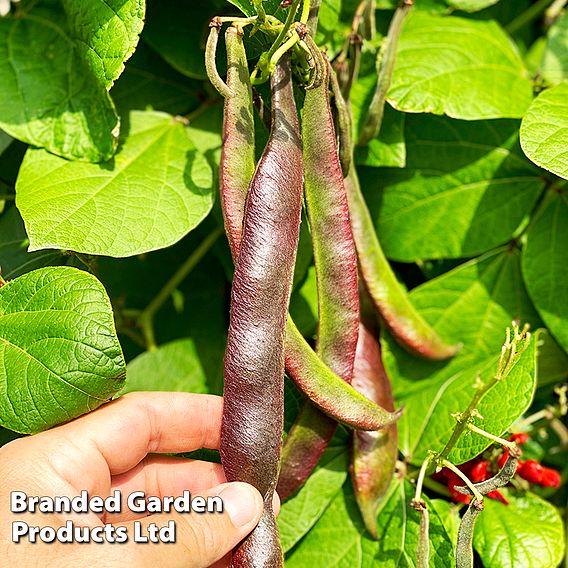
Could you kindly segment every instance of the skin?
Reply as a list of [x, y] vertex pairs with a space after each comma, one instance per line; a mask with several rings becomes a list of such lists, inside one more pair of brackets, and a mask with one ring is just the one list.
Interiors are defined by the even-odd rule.
[[[195, 568], [213, 565], [217, 568], [229, 565], [229, 551], [255, 527], [263, 512], [263, 500], [257, 490], [245, 483], [227, 484], [220, 464], [164, 456], [157, 453], [186, 452], [201, 448], [219, 448], [222, 398], [208, 395], [151, 392], [128, 394], [80, 418], [42, 433], [13, 441], [0, 449], [0, 501], [2, 508], [0, 519], [0, 549], [5, 566], [29, 566], [60, 567], [64, 557], [67, 566], [154, 566]], [[192, 514], [164, 513], [147, 516], [132, 513], [124, 504], [121, 514], [76, 514], [8, 513], [9, 491], [19, 490], [35, 496], [78, 495], [83, 488], [91, 495], [107, 496], [119, 488], [124, 497], [137, 490], [160, 497], [181, 495], [186, 488], [194, 495], [220, 495], [226, 505], [223, 514]], [[176, 524], [177, 543], [138, 545], [130, 540], [124, 544], [31, 544], [11, 542], [11, 523], [17, 519], [34, 526], [63, 526], [68, 519], [78, 525], [92, 527], [108, 523], [129, 527], [129, 535], [133, 534], [132, 522], [141, 517], [144, 525], [154, 522], [161, 526], [173, 519]]]
[[285, 329], [298, 242], [302, 203], [303, 165], [297, 113], [293, 95], [289, 55], [285, 55], [279, 62], [271, 79], [272, 97], [272, 118], [271, 133], [248, 192], [244, 215], [243, 234], [234, 274], [224, 373], [225, 397], [221, 437], [221, 456], [227, 479], [245, 481], [255, 486], [265, 498], [264, 511], [258, 526], [234, 551], [232, 567], [279, 567], [283, 562], [278, 532], [272, 508], [272, 498], [277, 482], [283, 429]]
[[[359, 308], [357, 260], [349, 218], [347, 199], [337, 151], [335, 130], [328, 96], [329, 68], [326, 60], [324, 68], [324, 79], [318, 87], [306, 90], [302, 118], [302, 137], [304, 157], [305, 195], [312, 239], [317, 280], [319, 317], [316, 352], [325, 364], [347, 383], [351, 382], [359, 329]], [[310, 475], [334, 434], [337, 423], [308, 402], [303, 407], [287, 438], [282, 455], [278, 492], [284, 499], [295, 492]]]

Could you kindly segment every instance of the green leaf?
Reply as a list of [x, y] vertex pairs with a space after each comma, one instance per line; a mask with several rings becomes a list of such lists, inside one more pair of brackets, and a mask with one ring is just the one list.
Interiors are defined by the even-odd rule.
[[385, 112], [382, 125], [378, 136], [371, 140], [366, 147], [357, 147], [355, 156], [357, 164], [376, 167], [389, 167], [404, 168], [406, 164], [405, 123], [405, 114], [394, 111], [390, 105], [385, 105]]
[[99, 406], [110, 399], [123, 385], [125, 365], [115, 330], [111, 305], [103, 286], [91, 275], [71, 267], [49, 267], [30, 272], [10, 282], [0, 289], [0, 425], [18, 432], [34, 433], [72, 419]]
[[167, 112], [171, 114], [186, 114], [190, 111], [196, 109], [201, 103], [199, 96], [203, 88], [202, 83], [188, 78], [177, 72], [171, 67], [155, 52], [144, 44], [137, 48], [135, 53], [126, 65], [125, 70], [112, 89], [111, 94], [120, 114], [124, 115], [131, 110], [157, 110]]
[[96, 78], [82, 60], [66, 30], [55, 23], [57, 15], [50, 19], [41, 16], [24, 15], [18, 18], [0, 18], [0, 127], [12, 136], [30, 144], [44, 147], [49, 151], [67, 158], [99, 162], [110, 158], [116, 149], [118, 130], [118, 121], [113, 104], [105, 88]]
[[75, 41], [77, 52], [91, 71], [108, 90], [124, 69], [124, 62], [131, 56], [135, 49], [144, 24], [145, 0], [61, 0], [65, 11], [71, 35]]
[[447, 4], [453, 8], [469, 12], [475, 12], [496, 4], [500, 0], [447, 0]]
[[278, 519], [282, 547], [285, 552], [289, 551], [312, 528], [341, 489], [347, 477], [348, 461], [348, 453], [344, 446], [330, 446], [322, 456], [317, 467], [301, 489], [292, 497], [283, 503]]
[[555, 22], [548, 32], [547, 38], [540, 71], [545, 80], [554, 85], [559, 83], [563, 80], [568, 79], [568, 11], [564, 15]]
[[2, 154], [8, 147], [13, 141], [13, 138], [4, 132], [0, 130], [0, 154]]
[[305, 568], [305, 566], [343, 568], [357, 568], [361, 566], [362, 558], [361, 538], [364, 531], [350, 483], [345, 483], [343, 490], [339, 492], [314, 527], [286, 559], [286, 568]]
[[451, 117], [471, 120], [494, 118], [521, 118], [532, 100], [532, 85], [519, 54], [510, 39], [496, 22], [477, 21], [455, 17], [436, 16], [417, 11], [409, 16], [402, 31], [392, 84], [388, 96], [389, 102], [397, 109], [409, 112], [427, 112], [437, 114], [446, 114]]
[[474, 538], [474, 547], [482, 559], [484, 568], [510, 568], [514, 567], [533, 568], [550, 568], [558, 566], [564, 556], [565, 543], [563, 522], [556, 508], [550, 503], [531, 493], [517, 494], [506, 489], [502, 490], [510, 502], [508, 506], [490, 499], [485, 500], [485, 509], [479, 516], [475, 527]]
[[32, 253], [27, 252], [29, 241], [25, 231], [23, 222], [16, 208], [11, 206], [0, 217], [0, 267], [2, 276], [6, 279], [13, 279], [31, 270], [50, 265], [65, 264], [69, 257], [58, 250], [49, 250]]
[[544, 186], [540, 171], [526, 160], [518, 144], [518, 122], [509, 120], [469, 122], [428, 115], [408, 115], [406, 121], [407, 168], [403, 170], [383, 170], [379, 176], [375, 170], [361, 170], [360, 175], [363, 189], [383, 247], [389, 258], [405, 262], [428, 259], [459, 258], [474, 256], [509, 241], [525, 218], [529, 215]]
[[[378, 522], [380, 539], [377, 545], [378, 550], [375, 556], [373, 566], [396, 568], [414, 568], [416, 564], [416, 549], [419, 537], [420, 513], [411, 507], [410, 503], [414, 495], [415, 488], [407, 481], [402, 480], [393, 483], [378, 517]], [[452, 542], [436, 509], [427, 496], [423, 495], [430, 513], [430, 525], [429, 529], [430, 547], [430, 557], [429, 566], [433, 568], [446, 568], [451, 565], [454, 554]]]
[[211, 209], [214, 198], [211, 168], [191, 142], [181, 122], [164, 113], [133, 111], [130, 115], [129, 129], [123, 133], [124, 139], [120, 150], [112, 160], [103, 164], [91, 164], [65, 161], [42, 150], [28, 149], [21, 167], [16, 186], [16, 203], [24, 219], [30, 240], [30, 252], [47, 248], [65, 248], [89, 254], [123, 257], [166, 247], [176, 242], [201, 222]]
[[568, 83], [562, 83], [557, 86], [542, 92], [531, 105], [522, 122], [520, 134], [521, 146], [528, 158], [541, 167], [563, 178], [568, 179]]
[[553, 193], [531, 224], [527, 233], [527, 239], [522, 258], [522, 269], [528, 291], [540, 315], [552, 334], [565, 351], [568, 352], [568, 292], [567, 284], [568, 274], [568, 196], [564, 193]]
[[136, 391], [168, 391], [181, 392], [208, 393], [207, 377], [205, 369], [201, 363], [199, 353], [195, 342], [190, 337], [165, 344], [154, 351], [148, 351], [137, 357], [128, 364], [126, 385], [121, 394]]
[[[204, 59], [204, 51], [209, 28], [208, 23], [215, 14], [216, 7], [208, 2], [195, 2], [195, 0], [155, 0], [148, 3], [147, 22], [143, 37], [155, 51], [156, 51], [175, 69], [186, 76], [198, 79], [205, 79], [206, 75]], [[219, 66], [224, 65], [222, 57], [218, 57]], [[223, 45], [223, 41], [219, 41], [219, 48]]]
[[560, 347], [550, 334], [543, 330], [538, 348], [538, 357], [537, 361], [538, 365], [537, 375], [539, 388], [540, 387], [561, 382], [568, 378], [568, 356]]
[[[418, 465], [425, 459], [429, 450], [440, 451], [447, 442], [456, 422], [451, 414], [464, 411], [472, 398], [477, 374], [486, 380], [492, 375], [505, 338], [505, 330], [515, 318], [528, 323], [540, 321], [526, 293], [520, 272], [520, 260], [518, 251], [506, 249], [491, 253], [467, 263], [411, 291], [410, 298], [420, 312], [442, 337], [453, 343], [462, 342], [463, 346], [458, 355], [449, 361], [437, 362], [424, 361], [405, 352], [388, 335], [383, 338], [383, 356], [386, 369], [392, 381], [397, 403], [405, 405], [405, 411], [398, 424], [401, 449], [410, 461]], [[537, 339], [533, 338], [531, 344], [507, 380], [490, 392], [491, 396], [480, 405], [480, 412], [485, 418], [480, 427], [499, 435], [527, 409], [531, 401], [535, 384], [535, 352]], [[456, 463], [468, 461], [489, 446], [489, 441], [477, 435], [469, 434], [462, 437], [449, 458]], [[492, 392], [502, 397], [498, 404], [493, 404], [494, 396]]]

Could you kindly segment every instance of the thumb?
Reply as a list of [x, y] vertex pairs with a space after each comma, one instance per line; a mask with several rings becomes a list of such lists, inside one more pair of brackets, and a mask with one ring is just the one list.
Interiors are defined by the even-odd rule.
[[152, 522], [160, 527], [166, 525], [173, 519], [176, 529], [176, 544], [155, 544], [136, 546], [139, 551], [140, 566], [154, 566], [194, 568], [206, 568], [226, 555], [246, 536], [255, 528], [262, 514], [264, 505], [260, 493], [252, 486], [246, 483], [235, 482], [222, 484], [200, 495], [206, 497], [220, 496], [223, 504], [223, 512], [212, 512], [181, 514], [177, 513], [152, 515], [138, 521], [141, 525], [142, 532], [146, 535], [146, 529]]

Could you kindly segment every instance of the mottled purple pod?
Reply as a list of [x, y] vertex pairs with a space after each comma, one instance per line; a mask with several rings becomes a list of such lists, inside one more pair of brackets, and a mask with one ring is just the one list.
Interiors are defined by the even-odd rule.
[[[353, 431], [351, 473], [355, 495], [363, 519], [368, 530], [374, 538], [378, 538], [377, 525], [377, 512], [381, 501], [389, 486], [394, 474], [398, 452], [398, 444], [397, 425], [393, 424], [381, 431], [371, 432]], [[361, 393], [388, 410], [395, 410], [390, 381], [382, 363], [379, 343], [371, 331], [361, 324], [359, 334], [352, 385]]]
[[[317, 281], [319, 318], [316, 351], [324, 363], [345, 381], [351, 382], [359, 329], [359, 308], [357, 258], [349, 217], [347, 199], [337, 151], [336, 137], [329, 100], [329, 67], [326, 62], [323, 66], [324, 78], [320, 85], [306, 91], [302, 115], [302, 136], [304, 155], [305, 196], [313, 246]], [[307, 401], [288, 435], [283, 451], [278, 490], [281, 498], [286, 498], [298, 489], [310, 475], [335, 431], [337, 423]]]
[[283, 390], [285, 329], [299, 234], [303, 184], [303, 162], [299, 127], [291, 80], [290, 57], [286, 54], [278, 63], [271, 79], [272, 97], [272, 120], [270, 136], [251, 183], [246, 199], [242, 238], [236, 264], [231, 297], [230, 322], [225, 356], [224, 383], [224, 403], [220, 451], [223, 465], [228, 481], [243, 481], [254, 485], [265, 498], [264, 511], [258, 526], [233, 552], [232, 566], [236, 568], [255, 567], [276, 568], [283, 565], [282, 554], [272, 503], [278, 475], [283, 424]]

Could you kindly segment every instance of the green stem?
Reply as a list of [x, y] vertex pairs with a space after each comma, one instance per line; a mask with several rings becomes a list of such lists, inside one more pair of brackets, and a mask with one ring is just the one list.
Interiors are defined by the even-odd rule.
[[266, 55], [266, 60], [271, 61], [272, 57], [285, 40], [294, 22], [297, 11], [301, 0], [294, 0], [294, 3], [290, 6], [285, 23], [275, 41], [270, 48]]
[[147, 349], [151, 351], [157, 349], [155, 338], [153, 322], [155, 315], [178, 287], [211, 248], [223, 231], [222, 227], [218, 227], [206, 237], [166, 283], [159, 292], [142, 312], [138, 318], [138, 322], [145, 338]]
[[504, 28], [511, 35], [513, 35], [539, 17], [554, 0], [538, 0], [518, 16]]
[[395, 63], [398, 43], [404, 22], [412, 6], [412, 0], [406, 0], [395, 12], [391, 21], [388, 32], [377, 58], [377, 63], [378, 79], [374, 95], [369, 107], [368, 115], [359, 140], [359, 145], [365, 145], [379, 133], [382, 124], [387, 93], [391, 84]]
[[550, 6], [545, 12], [545, 26], [549, 27], [560, 17], [568, 2], [568, 0], [554, 0]]
[[414, 501], [418, 504], [421, 500], [422, 489], [428, 468], [432, 460], [432, 456], [428, 456], [424, 461], [421, 467], [417, 481]]
[[[469, 426], [472, 420], [477, 413], [477, 407], [481, 399], [497, 384], [502, 380], [506, 378], [520, 355], [529, 344], [531, 337], [526, 328], [520, 331], [518, 325], [513, 325], [513, 336], [512, 341], [510, 336], [511, 330], [507, 328], [507, 341], [503, 346], [497, 373], [487, 383], [483, 383], [479, 385], [470, 403], [465, 411], [457, 416], [457, 423], [449, 440], [446, 445], [437, 457], [438, 462], [445, 460], [463, 433]], [[518, 351], [519, 343], [521, 348]]]
[[310, 30], [310, 33], [314, 38], [316, 33], [318, 23], [319, 11], [322, 0], [311, 0], [310, 12], [308, 19], [308, 26]]
[[301, 15], [300, 22], [304, 24], [307, 24], [309, 19], [311, 7], [311, 3], [310, 0], [304, 0], [303, 2], [302, 11]]
[[511, 450], [517, 449], [515, 442], [511, 442], [502, 438], [489, 433], [483, 430], [472, 423], [468, 423], [467, 426], [469, 430], [482, 436], [494, 442]]
[[447, 460], [442, 460], [440, 464], [447, 468], [454, 473], [463, 480], [466, 486], [468, 487], [475, 499], [479, 504], [483, 503], [483, 497], [481, 493], [477, 489], [467, 476], [457, 467], [453, 464]]

